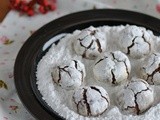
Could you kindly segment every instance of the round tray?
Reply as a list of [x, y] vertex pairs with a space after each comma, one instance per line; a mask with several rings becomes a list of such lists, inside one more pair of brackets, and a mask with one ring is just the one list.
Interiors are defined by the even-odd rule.
[[[17, 57], [14, 68], [15, 84], [18, 94], [23, 104], [34, 117], [40, 120], [54, 120], [65, 119], [61, 117], [53, 110], [46, 104], [37, 88], [36, 81], [36, 69], [37, 65], [40, 60], [45, 54], [48, 51], [49, 47], [47, 49], [43, 50], [45, 43], [55, 36], [61, 33], [72, 33], [74, 30], [79, 29], [83, 29], [92, 25], [93, 26], [98, 27], [96, 26], [108, 25], [113, 26], [117, 25], [121, 25], [132, 24], [142, 26], [153, 31], [155, 35], [159, 35], [160, 27], [160, 20], [157, 19], [143, 14], [129, 11], [121, 10], [102, 9], [104, 10], [92, 10], [80, 12], [68, 15], [55, 20], [47, 24], [34, 33], [26, 42], [21, 49]], [[58, 41], [55, 42], [58, 43]]]

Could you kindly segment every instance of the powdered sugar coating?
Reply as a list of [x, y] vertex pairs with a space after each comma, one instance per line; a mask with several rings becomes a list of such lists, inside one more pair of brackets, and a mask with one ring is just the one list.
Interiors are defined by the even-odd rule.
[[[133, 114], [126, 115], [122, 112], [120, 108], [118, 108], [114, 100], [116, 99], [115, 94], [122, 90], [123, 86], [123, 84], [121, 84], [117, 86], [113, 86], [106, 84], [103, 83], [105, 82], [100, 82], [95, 79], [93, 73], [93, 66], [95, 62], [94, 60], [84, 59], [81, 55], [77, 55], [73, 47], [73, 43], [75, 39], [76, 36], [82, 31], [78, 30], [77, 30], [72, 33], [67, 33], [65, 37], [61, 39], [59, 43], [57, 45], [53, 44], [52, 46], [46, 54], [40, 61], [38, 64], [37, 69], [37, 85], [38, 89], [42, 95], [42, 99], [55, 111], [61, 116], [67, 120], [154, 120], [160, 118], [160, 103], [159, 105], [160, 99], [160, 86], [155, 86], [151, 85], [151, 88], [154, 88], [154, 105], [150, 108], [140, 115], [131, 115]], [[73, 106], [71, 101], [74, 90], [69, 90], [63, 89], [53, 82], [51, 75], [52, 69], [58, 65], [60, 65], [74, 59], [81, 61], [85, 66], [86, 72], [86, 76], [82, 86], [91, 86], [96, 85], [101, 86], [108, 92], [110, 99], [110, 107], [102, 114], [96, 117], [91, 117], [83, 116], [77, 113], [77, 111], [73, 109]], [[97, 29], [104, 33], [107, 40], [106, 46], [106, 52], [120, 51], [120, 47], [118, 43], [120, 33], [122, 30], [131, 25], [121, 26], [123, 25], [117, 26], [108, 26], [104, 25], [106, 26], [97, 27]], [[144, 59], [133, 59], [132, 57], [128, 56], [130, 61], [131, 61], [131, 67], [132, 69], [129, 78], [135, 76], [140, 77], [139, 75], [139, 71], [141, 66], [144, 61]], [[159, 43], [160, 37], [156, 36], [153, 35], [152, 31], [148, 30], [147, 31], [151, 36], [153, 40], [156, 45], [156, 47], [154, 47], [154, 51], [159, 51], [160, 41]]]
[[84, 116], [97, 116], [101, 114], [105, 111], [106, 111], [109, 106], [110, 102], [109, 96], [105, 89], [101, 88], [103, 87], [97, 86], [88, 86], [80, 88], [74, 92], [73, 97], [73, 103], [78, 113]]
[[67, 64], [54, 67], [52, 73], [51, 73], [53, 81], [59, 85], [63, 88], [68, 89], [74, 89], [80, 86], [81, 86], [82, 82], [83, 82], [86, 75], [85, 70], [85, 66], [78, 60], [73, 60], [71, 61]]
[[82, 57], [90, 59], [94, 59], [101, 53], [106, 50], [106, 39], [105, 34], [100, 31], [96, 28], [92, 26], [86, 29], [82, 30], [80, 34], [76, 36], [74, 43], [74, 49], [78, 55], [82, 55]]
[[93, 72], [96, 79], [104, 82], [108, 82], [114, 84], [121, 83], [122, 81], [126, 81], [129, 75], [131, 70], [131, 66], [130, 62], [128, 58], [125, 54], [120, 51], [115, 51], [113, 52], [107, 53], [109, 52], [107, 52], [100, 55], [97, 59], [93, 68]]
[[122, 51], [127, 54], [134, 58], [138, 58], [137, 59], [144, 57], [149, 54], [152, 50], [153, 46], [153, 41], [150, 34], [149, 35], [149, 31], [148, 33], [145, 28], [141, 28], [136, 26], [129, 26], [127, 27], [123, 30], [120, 32], [119, 43]]
[[155, 84], [159, 85], [160, 83], [160, 53], [153, 53], [152, 55], [148, 56], [145, 60], [145, 61], [142, 66], [141, 69], [141, 74], [142, 78], [143, 78], [150, 84]]
[[133, 78], [124, 88], [119, 94], [117, 97], [117, 103], [120, 107], [121, 109], [127, 113], [139, 114], [143, 112], [149, 108], [150, 107], [151, 107], [154, 101], [154, 96], [153, 91], [146, 81], [145, 81], [142, 79]]

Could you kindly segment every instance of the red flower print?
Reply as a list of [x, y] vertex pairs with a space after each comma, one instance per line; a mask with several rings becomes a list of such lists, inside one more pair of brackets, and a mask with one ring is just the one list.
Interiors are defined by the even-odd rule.
[[118, 2], [115, 0], [113, 0], [113, 3], [116, 4]]
[[160, 12], [160, 4], [159, 2], [156, 6], [156, 9], [159, 14]]
[[8, 120], [8, 118], [6, 117], [2, 117], [5, 119], [3, 120]]
[[5, 62], [0, 62], [0, 65], [5, 65]]
[[15, 112], [16, 113], [17, 113], [18, 107], [19, 106], [9, 106], [9, 108]]
[[11, 53], [7, 51], [6, 51], [2, 53], [5, 55], [7, 55]]
[[15, 99], [10, 99], [10, 101], [15, 102]]
[[6, 41], [7, 40], [9, 39], [5, 36], [1, 36], [3, 37], [0, 37], [0, 42], [4, 44]]
[[1, 38], [0, 36], [0, 43], [5, 44], [3, 45], [8, 45], [14, 42], [15, 41], [11, 40], [6, 36], [2, 36]]
[[24, 26], [21, 27], [23, 31], [25, 29], [27, 28]]
[[3, 28], [6, 28], [6, 25], [2, 25]]

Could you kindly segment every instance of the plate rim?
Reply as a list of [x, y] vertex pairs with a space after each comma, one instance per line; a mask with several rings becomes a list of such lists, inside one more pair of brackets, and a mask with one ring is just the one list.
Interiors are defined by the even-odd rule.
[[[38, 100], [36, 98], [31, 87], [26, 85], [30, 85], [29, 84], [25, 77], [30, 77], [25, 75], [30, 75], [30, 71], [23, 68], [26, 67], [26, 68], [29, 66], [26, 66], [27, 62], [28, 61], [24, 61], [27, 59], [33, 59], [35, 54], [32, 53], [32, 58], [29, 55], [31, 51], [36, 53], [38, 48], [39, 47], [43, 46], [45, 42], [48, 42], [45, 40], [38, 41], [37, 38], [42, 38], [47, 35], [51, 34], [51, 32], [54, 32], [54, 36], [55, 35], [64, 29], [68, 28], [77, 24], [81, 24], [87, 22], [97, 21], [106, 20], [111, 20], [119, 22], [120, 21], [130, 23], [138, 24], [141, 26], [145, 26], [150, 29], [159, 33], [160, 29], [160, 20], [156, 18], [144, 14], [131, 11], [116, 9], [99, 9], [97, 10], [90, 10], [69, 14], [57, 19], [50, 22], [39, 29], [32, 35], [30, 36], [21, 48], [16, 58], [15, 64], [14, 67], [14, 80], [17, 92], [19, 97], [23, 104], [32, 115], [36, 118], [42, 120], [46, 119], [49, 120], [54, 120], [53, 116], [51, 114], [47, 113], [45, 109], [40, 105]], [[32, 105], [31, 103], [27, 103], [27, 98], [32, 101]], [[33, 46], [38, 45], [37, 49]], [[52, 28], [54, 24], [54, 28], [55, 29], [51, 30]], [[32, 50], [28, 50], [28, 48], [33, 49], [33, 51]], [[48, 38], [44, 38], [49, 40], [49, 36]], [[38, 111], [36, 107], [38, 107]]]

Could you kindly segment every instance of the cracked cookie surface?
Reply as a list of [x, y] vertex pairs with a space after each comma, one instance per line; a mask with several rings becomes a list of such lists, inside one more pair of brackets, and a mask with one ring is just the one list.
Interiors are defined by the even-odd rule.
[[153, 53], [153, 54], [146, 58], [144, 64], [143, 62], [143, 66], [141, 68], [141, 74], [142, 78], [146, 80], [149, 84], [153, 84], [160, 85], [160, 54], [158, 53]]
[[73, 102], [73, 106], [75, 107], [77, 112], [82, 115], [85, 116], [96, 116], [100, 115], [107, 110], [110, 104], [110, 100], [107, 92], [106, 91], [106, 90], [99, 86], [85, 86], [87, 87], [82, 87], [75, 91], [72, 98]]
[[117, 102], [116, 100], [118, 107], [119, 105], [120, 109], [126, 113], [130, 113], [139, 115], [141, 113], [148, 109], [150, 106], [151, 108], [153, 101], [154, 103], [154, 98], [153, 91], [147, 82], [142, 79], [135, 78], [131, 78], [133, 79], [125, 86], [123, 90], [118, 93], [117, 98]]
[[74, 89], [80, 86], [84, 80], [84, 78], [86, 75], [85, 70], [85, 66], [78, 60], [72, 60], [71, 62], [66, 65], [56, 66], [58, 67], [53, 68], [53, 70], [51, 74], [53, 81], [57, 84], [63, 88], [68, 89]]
[[147, 55], [152, 51], [153, 45], [153, 41], [150, 34], [149, 33], [145, 28], [141, 28], [136, 26], [129, 26], [127, 27], [120, 32], [119, 39], [119, 46], [120, 46], [122, 51], [128, 55], [129, 55], [134, 58], [139, 59], [146, 56]]
[[77, 36], [75, 40], [73, 45], [74, 49], [78, 55], [82, 55], [83, 58], [94, 59], [101, 53], [106, 50], [106, 39], [105, 34], [98, 30], [98, 29], [91, 26], [91, 27], [88, 28], [81, 31], [82, 32], [78, 35]]
[[[37, 69], [37, 85], [38, 89], [42, 95], [42, 99], [56, 112], [62, 117], [68, 120], [109, 120], [107, 119], [116, 120], [155, 120], [160, 118], [159, 110], [160, 110], [160, 85], [151, 85], [151, 88], [154, 88], [154, 101], [152, 105], [153, 93], [146, 83], [146, 82], [137, 82], [130, 84], [124, 88], [124, 84], [128, 84], [125, 82], [129, 82], [132, 77], [141, 78], [145, 79], [139, 75], [141, 75], [140, 69], [144, 62], [146, 62], [145, 58], [150, 56], [153, 52], [159, 52], [158, 46], [160, 46], [160, 37], [156, 36], [149, 30], [147, 30], [137, 25], [138, 29], [146, 31], [152, 37], [154, 44], [150, 43], [143, 34], [139, 34], [136, 36], [140, 36], [142, 41], [146, 47], [144, 50], [148, 49], [154, 50], [148, 55], [144, 56], [140, 59], [136, 59], [131, 56], [134, 46], [136, 47], [137, 43], [135, 42], [140, 38], [132, 36], [131, 37], [135, 38], [134, 43], [127, 41], [126, 44], [129, 47], [128, 54], [121, 54], [117, 53], [116, 55], [114, 51], [119, 51], [121, 48], [118, 41], [120, 36], [119, 36], [122, 31], [128, 27], [133, 25], [119, 26], [104, 26], [96, 27], [96, 30], [100, 30], [105, 36], [107, 42], [106, 46], [106, 50], [101, 52], [102, 47], [96, 47], [98, 52], [98, 56], [103, 56], [96, 59], [98, 60], [93, 60], [89, 58], [85, 59], [85, 53], [84, 55], [76, 53], [74, 43], [83, 30], [76, 30], [72, 33], [68, 33], [57, 43], [52, 45], [51, 47], [42, 59], [38, 64]], [[149, 80], [152, 74], [155, 78], [155, 75], [159, 73], [158, 63], [154, 63], [159, 59], [152, 59], [148, 65], [153, 66], [150, 67]], [[83, 41], [82, 46], [89, 47], [94, 44], [100, 46], [99, 42], [93, 41], [88, 40], [92, 37], [87, 36], [88, 38]], [[109, 102], [109, 106], [106, 111], [107, 101], [105, 94], [99, 94], [101, 93], [105, 93], [95, 87], [96, 86], [101, 86], [108, 92], [110, 100]], [[94, 72], [98, 74], [96, 78], [93, 70], [94, 66], [98, 66], [101, 68], [107, 68], [103, 71], [99, 71], [98, 67], [96, 72]], [[84, 73], [82, 67], [79, 67], [79, 62], [76, 61], [79, 61], [83, 63], [85, 67], [86, 71], [86, 75], [82, 73]], [[82, 82], [76, 82], [75, 84], [71, 84], [73, 80], [71, 77], [76, 76], [76, 79], [80, 80]], [[57, 69], [56, 77], [51, 76], [54, 70], [53, 68]], [[125, 58], [123, 55], [127, 56], [131, 65], [131, 69], [128, 62], [123, 59]], [[89, 32], [93, 38], [96, 31]], [[101, 78], [105, 78], [106, 76], [111, 79], [99, 79]], [[51, 39], [51, 41], [55, 40], [56, 37]], [[74, 92], [79, 91], [75, 96]], [[110, 55], [105, 56], [105, 52]], [[99, 103], [99, 100], [103, 100], [103, 102]], [[83, 43], [85, 40], [90, 42]], [[152, 46], [156, 44], [156, 48]], [[108, 73], [104, 71], [108, 69]], [[126, 91], [124, 96], [123, 91]], [[107, 64], [104, 62], [109, 61]], [[80, 50], [84, 50], [84, 47]], [[156, 64], [158, 66], [153, 67]], [[88, 87], [84, 87], [82, 86], [90, 86]], [[95, 105], [93, 107], [93, 101]], [[86, 35], [85, 31], [83, 34]], [[67, 86], [74, 85], [71, 87]], [[80, 41], [83, 36], [81, 36]], [[104, 104], [104, 106], [100, 106]]]
[[125, 54], [120, 51], [116, 51], [108, 53], [107, 52], [100, 55], [97, 59], [93, 67], [93, 72], [96, 79], [104, 82], [108, 82], [113, 84], [117, 84], [123, 82], [121, 81], [126, 81], [129, 76], [131, 70], [131, 66], [130, 62], [128, 58]]

